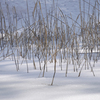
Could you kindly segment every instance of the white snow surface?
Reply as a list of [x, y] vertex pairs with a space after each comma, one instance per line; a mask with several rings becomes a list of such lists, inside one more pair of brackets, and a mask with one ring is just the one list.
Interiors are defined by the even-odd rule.
[[[26, 63], [23, 63], [23, 65], [20, 65], [20, 69], [17, 73], [16, 68], [16, 67], [13, 60], [12, 62], [10, 58], [8, 58], [4, 61], [0, 62], [0, 100], [96, 100], [100, 100], [100, 70], [99, 65], [100, 67], [100, 63], [99, 61], [96, 65], [96, 67], [94, 67], [95, 77], [92, 75], [92, 71], [91, 73], [89, 68], [89, 70], [84, 70], [84, 67], [82, 71], [81, 77], [77, 77], [78, 75], [78, 73], [77, 72], [73, 72], [73, 66], [71, 65], [69, 66], [68, 75], [69, 76], [65, 77], [65, 69], [63, 66], [63, 69], [61, 72], [60, 67], [57, 63], [57, 71], [53, 86], [50, 86], [53, 74], [53, 64], [50, 64], [48, 61], [48, 72], [45, 72], [45, 77], [42, 77], [42, 72], [39, 78], [40, 71], [37, 69], [38, 70], [34, 70], [33, 66], [32, 61], [29, 61], [29, 73], [26, 72]], [[36, 66], [38, 67], [38, 62], [36, 62]], [[62, 66], [66, 65], [64, 62]]]
[[[39, 66], [37, 59], [36, 61], [36, 65], [38, 69], [34, 70], [32, 61], [29, 61], [28, 65], [29, 67], [29, 72], [28, 74], [26, 70], [27, 68], [26, 63], [23, 63], [23, 65], [20, 65], [19, 71], [17, 73], [16, 68], [14, 61], [10, 58], [5, 59], [7, 60], [1, 61], [0, 62], [0, 100], [100, 100], [100, 62], [98, 62], [94, 68], [95, 76], [95, 78], [90, 70], [91, 69], [87, 70], [83, 69], [80, 77], [78, 77], [78, 72], [73, 72], [73, 66], [69, 64], [68, 75], [69, 76], [65, 77], [65, 69], [63, 66], [63, 70], [61, 72], [60, 67], [58, 62], [57, 67], [57, 72], [54, 81], [54, 85], [52, 86], [50, 86], [52, 80], [53, 72], [53, 68], [54, 64], [48, 62], [48, 72], [45, 72], [45, 76], [43, 78], [42, 76], [42, 72], [40, 73]], [[78, 0], [58, 0], [58, 3], [58, 4], [63, 11], [68, 14], [72, 13], [72, 15], [76, 17], [79, 13], [78, 4]], [[15, 5], [17, 8], [18, 6], [18, 11], [20, 11], [25, 12], [25, 8], [26, 9], [24, 5], [26, 0], [5, 0], [10, 3], [8, 4]], [[28, 0], [30, 5], [30, 12], [33, 8], [32, 7], [34, 0]], [[50, 6], [51, 2], [52, 4], [51, 0], [47, 0], [47, 4]], [[61, 65], [66, 67], [66, 63], [64, 63]], [[4, 0], [0, 0], [0, 1], [4, 3]], [[43, 3], [43, 0], [40, 1]], [[91, 2], [93, 1], [95, 0], [91, 0]], [[39, 78], [39, 73], [40, 75], [40, 77]], [[19, 16], [20, 18], [20, 13]]]

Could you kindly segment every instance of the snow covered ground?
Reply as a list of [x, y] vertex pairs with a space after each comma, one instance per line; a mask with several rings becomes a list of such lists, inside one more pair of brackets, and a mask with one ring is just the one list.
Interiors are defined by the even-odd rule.
[[[45, 72], [45, 77], [42, 77], [42, 72], [41, 75], [40, 72], [40, 70], [34, 70], [32, 61], [29, 61], [28, 66], [29, 64], [29, 73], [26, 72], [27, 67], [25, 62], [23, 65], [20, 65], [20, 69], [17, 73], [15, 63], [9, 58], [5, 59], [7, 60], [1, 61], [0, 62], [0, 100], [100, 100], [100, 62], [98, 62], [94, 68], [95, 76], [95, 78], [92, 73], [89, 68], [89, 70], [86, 70], [83, 68], [81, 76], [79, 78], [77, 72], [73, 72], [73, 66], [71, 65], [69, 66], [68, 73], [68, 77], [65, 77], [65, 68], [63, 67], [63, 68], [62, 72], [60, 69], [59, 62], [57, 66], [57, 71], [53, 86], [50, 86], [52, 80], [53, 72], [53, 68], [54, 64], [48, 63], [48, 72]], [[76, 18], [79, 13], [78, 0], [58, 0], [58, 5], [63, 11], [66, 14], [70, 15], [71, 12], [72, 16]], [[17, 7], [19, 19], [21, 18], [19, 11], [25, 13], [26, 9], [25, 2], [27, 0], [6, 0], [9, 4], [11, 8], [12, 5]], [[28, 0], [30, 5], [29, 7], [31, 13], [33, 9], [34, 0]], [[45, 0], [47, 1], [47, 5], [50, 6], [52, 0]], [[36, 66], [38, 67], [39, 65], [37, 61], [36, 62]], [[41, 0], [41, 3], [44, 4], [44, 0]], [[67, 66], [66, 65], [64, 62], [62, 66]], [[1, 1], [4, 5], [4, 0], [2, 0]], [[4, 11], [6, 11], [5, 7], [3, 6]], [[92, 3], [95, 0], [91, 0]], [[39, 78], [39, 73], [40, 74], [40, 77]]]
[[[42, 72], [39, 79], [40, 70], [35, 70], [33, 69], [33, 65], [30, 60], [29, 65], [29, 73], [26, 73], [26, 66], [24, 63], [21, 67], [20, 65], [20, 69], [17, 73], [16, 68], [14, 62], [7, 58], [5, 61], [0, 62], [0, 100], [96, 100], [100, 100], [100, 67], [99, 69], [100, 63], [96, 64], [96, 67], [94, 67], [94, 71], [96, 76], [94, 77], [90, 71], [91, 70], [87, 70], [87, 71], [83, 69], [81, 76], [82, 77], [77, 77], [78, 75], [79, 74], [75, 72], [74, 74], [73, 69], [73, 68], [70, 64], [68, 72], [68, 77], [65, 77], [65, 72], [64, 67], [62, 71], [61, 72], [59, 65], [57, 65], [57, 71], [53, 86], [50, 86], [51, 80], [52, 80], [53, 70], [53, 64], [48, 63], [48, 72], [45, 73], [45, 77], [42, 77]], [[38, 66], [38, 62], [37, 61], [36, 66]], [[63, 63], [63, 66], [65, 66], [65, 63]]]

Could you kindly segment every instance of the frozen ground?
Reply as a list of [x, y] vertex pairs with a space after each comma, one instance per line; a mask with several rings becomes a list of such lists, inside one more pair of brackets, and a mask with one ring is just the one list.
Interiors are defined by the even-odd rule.
[[[53, 70], [52, 68], [53, 64], [48, 63], [48, 72], [45, 73], [45, 77], [42, 77], [42, 72], [39, 79], [38, 77], [41, 71], [37, 70], [33, 70], [33, 65], [30, 60], [29, 65], [29, 73], [26, 73], [26, 66], [24, 63], [21, 67], [20, 65], [20, 69], [17, 73], [16, 68], [14, 62], [9, 59], [5, 59], [7, 60], [0, 62], [0, 100], [96, 100], [100, 100], [100, 67], [99, 69], [100, 63], [96, 64], [96, 67], [94, 68], [95, 76], [96, 74], [95, 78], [90, 71], [90, 70], [87, 71], [83, 69], [81, 76], [82, 77], [77, 77], [78, 75], [78, 73], [74, 73], [72, 69], [73, 69], [71, 65], [69, 67], [68, 73], [68, 77], [65, 77], [65, 72], [64, 67], [62, 71], [61, 71], [59, 66], [57, 64], [57, 71], [55, 79], [54, 84], [53, 86], [50, 86], [51, 80], [52, 80]], [[37, 61], [36, 66], [38, 66], [38, 62]], [[64, 66], [65, 66], [64, 62], [63, 65]]]
[[[53, 74], [53, 64], [48, 63], [48, 72], [45, 73], [45, 77], [42, 77], [42, 72], [39, 79], [39, 76], [40, 72], [38, 69], [36, 70], [33, 69], [33, 65], [31, 61], [29, 61], [29, 73], [26, 72], [26, 64], [23, 64], [18, 72], [16, 71], [16, 67], [13, 60], [12, 62], [11, 59], [7, 58], [7, 59], [1, 62], [0, 63], [0, 100], [100, 100], [100, 62], [97, 63], [95, 69], [94, 67], [95, 77], [94, 77], [90, 71], [90, 69], [86, 71], [86, 70], [83, 69], [81, 76], [82, 77], [77, 77], [78, 75], [79, 74], [75, 72], [74, 74], [73, 69], [73, 68], [70, 64], [68, 72], [68, 77], [65, 77], [65, 71], [64, 67], [62, 71], [61, 72], [59, 65], [57, 65], [57, 71], [53, 86], [50, 86]], [[78, 0], [58, 0], [58, 3], [59, 7], [67, 14], [70, 15], [70, 12], [75, 18], [79, 13], [78, 4]], [[10, 3], [10, 7], [13, 5], [17, 7], [19, 19], [21, 18], [19, 11], [25, 13], [26, 9], [25, 2], [27, 0], [5, 0]], [[30, 7], [29, 5], [30, 12], [33, 10], [34, 0], [28, 0]], [[51, 0], [46, 0], [49, 7], [52, 2], [51, 1]], [[4, 0], [0, 0], [1, 1], [4, 5]], [[41, 3], [44, 4], [43, 0], [41, 0]], [[36, 62], [36, 66], [38, 66], [38, 62]], [[4, 6], [4, 11], [6, 11], [5, 7]], [[95, 0], [91, 0], [91, 2], [93, 1]], [[64, 66], [65, 66], [64, 62], [63, 65]]]

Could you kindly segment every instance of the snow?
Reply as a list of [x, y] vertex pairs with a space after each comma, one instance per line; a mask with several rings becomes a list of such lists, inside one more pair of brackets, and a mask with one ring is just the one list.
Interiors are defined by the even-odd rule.
[[[74, 100], [94, 100], [96, 97], [96, 100], [99, 100], [100, 98], [100, 70], [99, 65], [100, 63], [98, 62], [94, 68], [94, 71], [96, 76], [94, 77], [90, 71], [91, 70], [82, 70], [82, 73], [80, 77], [76, 77], [78, 76], [78, 73], [75, 72], [74, 74], [72, 65], [69, 66], [68, 75], [69, 76], [65, 77], [65, 73], [64, 66], [62, 71], [61, 72], [59, 65], [57, 65], [57, 71], [53, 86], [50, 86], [51, 80], [52, 80], [53, 70], [52, 68], [53, 64], [48, 63], [48, 72], [45, 72], [45, 77], [42, 77], [42, 72], [39, 78], [40, 71], [39, 70], [35, 70], [33, 69], [33, 65], [31, 61], [29, 61], [29, 73], [26, 73], [26, 67], [25, 63], [22, 65], [20, 67], [18, 72], [16, 71], [16, 67], [13, 60], [12, 62], [9, 57], [4, 61], [0, 62], [0, 100], [52, 100]], [[36, 62], [36, 66], [38, 66], [38, 62]], [[65, 66], [65, 63], [62, 65]]]
[[[2, 38], [2, 34], [0, 32], [0, 40]], [[3, 36], [4, 38], [5, 34], [3, 34]]]
[[[52, 80], [53, 72], [53, 68], [54, 64], [48, 62], [48, 72], [45, 72], [45, 76], [43, 78], [42, 76], [42, 72], [40, 71], [38, 67], [39, 65], [37, 61], [36, 60], [36, 65], [38, 69], [34, 70], [32, 61], [28, 61], [29, 71], [29, 73], [28, 74], [26, 70], [27, 68], [25, 61], [22, 65], [20, 65], [18, 73], [16, 70], [16, 67], [14, 62], [11, 57], [9, 57], [2, 61], [0, 61], [0, 100], [96, 100], [100, 100], [100, 62], [97, 63], [94, 68], [95, 78], [93, 75], [89, 68], [89, 70], [85, 70], [85, 68], [83, 68], [82, 72], [80, 77], [78, 77], [78, 72], [73, 72], [73, 66], [69, 64], [68, 75], [69, 76], [65, 77], [65, 69], [66, 63], [62, 63], [63, 69], [61, 72], [59, 64], [57, 64], [57, 71], [56, 76], [54, 80], [54, 85], [52, 86], [50, 86]], [[58, 5], [63, 11], [66, 14], [70, 15], [70, 12], [76, 19], [76, 17], [79, 13], [78, 4], [78, 0], [58, 0]], [[21, 17], [21, 16], [19, 12], [21, 9], [21, 12], [25, 13], [26, 8], [25, 7], [25, 1], [27, 0], [7, 0], [5, 1], [9, 2], [10, 6], [14, 5], [19, 9], [17, 9], [19, 16], [20, 19]], [[29, 5], [30, 12], [31, 12], [33, 8], [32, 8], [34, 1], [35, 0], [28, 0], [30, 7]], [[52, 2], [50, 1], [52, 0], [47, 0], [47, 5], [50, 6]], [[1, 1], [4, 5], [4, 0], [2, 0]], [[42, 0], [41, 1], [44, 5], [44, 0]], [[19, 59], [22, 61], [22, 58]], [[4, 11], [6, 10], [5, 8]], [[40, 78], [39, 76], [40, 74]]]

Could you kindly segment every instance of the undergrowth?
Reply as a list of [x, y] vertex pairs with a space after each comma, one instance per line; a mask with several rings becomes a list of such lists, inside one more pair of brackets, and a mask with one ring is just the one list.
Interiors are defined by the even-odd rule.
[[[39, 63], [39, 69], [43, 71], [43, 75], [42, 75], [44, 78], [45, 71], [48, 71], [48, 62], [53, 63], [54, 63], [54, 71], [53, 78], [51, 84], [52, 86], [56, 72], [56, 68], [57, 58], [59, 58], [59, 64], [61, 68], [62, 71], [63, 67], [62, 65], [63, 61], [66, 63], [66, 71], [65, 76], [67, 77], [68, 72], [68, 68], [70, 64], [73, 64], [73, 71], [79, 72], [78, 78], [79, 77], [83, 68], [88, 69], [90, 68], [94, 76], [95, 76], [93, 69], [93, 68], [98, 61], [99, 60], [100, 52], [100, 22], [99, 20], [100, 4], [99, 0], [95, 0], [95, 4], [93, 5], [92, 5], [90, 0], [88, 2], [84, 0], [79, 0], [79, 8], [80, 12], [76, 19], [73, 19], [72, 16], [69, 16], [63, 13], [63, 12], [53, 0], [52, 6], [49, 10], [47, 9], [46, 0], [45, 1], [45, 11], [43, 10], [41, 6], [41, 2], [38, 0], [35, 3], [33, 12], [32, 13], [32, 20], [29, 15], [28, 2], [26, 2], [27, 6], [27, 18], [22, 15], [22, 19], [23, 21], [25, 26], [21, 26], [23, 31], [19, 32], [17, 26], [18, 21], [17, 16], [16, 8], [14, 6], [12, 14], [10, 14], [9, 6], [6, 2], [5, 4], [7, 9], [7, 17], [3, 12], [2, 6], [0, 3], [0, 56], [0, 61], [1, 61], [10, 56], [15, 62], [17, 72], [20, 68], [19, 67], [20, 61], [20, 57], [23, 58], [22, 64], [24, 60], [26, 63], [27, 68], [27, 72], [29, 72], [28, 65], [28, 60], [32, 60], [33, 62], [34, 69], [37, 69], [38, 65], [37, 67], [35, 63], [35, 58], [37, 58]], [[69, 19], [72, 23], [72, 25], [69, 24]], [[92, 66], [91, 61], [92, 59], [94, 63]], [[88, 9], [84, 9], [87, 5]], [[42, 67], [41, 63], [45, 63]], [[90, 13], [90, 10], [92, 10], [92, 13]], [[31, 25], [30, 21], [33, 21]]]

